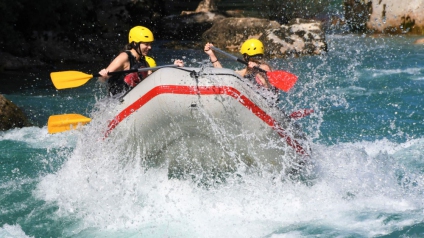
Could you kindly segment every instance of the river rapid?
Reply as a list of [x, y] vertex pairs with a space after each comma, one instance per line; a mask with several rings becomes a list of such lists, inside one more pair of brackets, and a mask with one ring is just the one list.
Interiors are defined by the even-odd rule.
[[[0, 93], [24, 109], [34, 123], [33, 127], [9, 130], [0, 133], [0, 237], [414, 237], [424, 236], [424, 205], [423, 201], [424, 181], [424, 113], [422, 109], [424, 84], [424, 46], [413, 44], [418, 37], [408, 36], [370, 36], [351, 34], [332, 34], [327, 36], [328, 51], [325, 55], [270, 60], [275, 69], [287, 70], [297, 75], [299, 79], [293, 89], [281, 96], [280, 108], [288, 112], [309, 108], [315, 112], [299, 121], [311, 141], [312, 155], [316, 168], [310, 181], [271, 180], [266, 176], [246, 173], [217, 185], [205, 187], [186, 179], [168, 179], [167, 170], [161, 168], [144, 170], [135, 156], [131, 166], [121, 163], [118, 159], [129, 155], [120, 154], [113, 146], [105, 147], [95, 138], [96, 125], [89, 125], [81, 131], [71, 131], [55, 134], [47, 134], [47, 118], [53, 114], [75, 113], [96, 117], [105, 105], [101, 103], [105, 93], [104, 86], [92, 80], [77, 89], [55, 90], [49, 78], [49, 71], [8, 74], [10, 82], [1, 86]], [[188, 66], [199, 67], [207, 63], [208, 59], [201, 49], [180, 51], [156, 49], [151, 53], [159, 65], [170, 64], [175, 58], [183, 59]], [[101, 66], [87, 65], [58, 65], [57, 70], [77, 70], [89, 73], [97, 72]], [[236, 69], [244, 66], [219, 55], [221, 62], [226, 67]]]

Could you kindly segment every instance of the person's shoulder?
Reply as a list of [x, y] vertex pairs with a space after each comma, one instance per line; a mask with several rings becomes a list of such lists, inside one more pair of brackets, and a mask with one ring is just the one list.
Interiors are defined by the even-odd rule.
[[127, 50], [123, 51], [119, 54], [119, 56], [123, 56], [128, 57], [131, 55], [131, 51]]
[[128, 57], [125, 52], [122, 52], [119, 54], [112, 60], [111, 65], [116, 65], [114, 66], [119, 67], [129, 61]]
[[121, 60], [128, 60], [129, 58], [129, 54], [125, 51], [121, 52], [116, 58], [119, 58]]

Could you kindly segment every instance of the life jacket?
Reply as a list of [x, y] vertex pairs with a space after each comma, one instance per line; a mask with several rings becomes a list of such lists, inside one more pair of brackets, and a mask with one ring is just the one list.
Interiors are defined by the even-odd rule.
[[[126, 92], [130, 90], [143, 80], [143, 79], [147, 77], [148, 71], [142, 72], [135, 72], [127, 74], [115, 75], [111, 76], [108, 80], [108, 93], [113, 96], [117, 94]], [[148, 65], [143, 55], [138, 62], [129, 50], [124, 52], [128, 55], [130, 65], [130, 69], [137, 69], [141, 68], [148, 67]]]

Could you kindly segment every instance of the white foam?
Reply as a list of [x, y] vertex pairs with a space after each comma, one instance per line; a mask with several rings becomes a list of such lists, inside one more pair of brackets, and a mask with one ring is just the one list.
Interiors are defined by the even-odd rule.
[[[366, 141], [331, 145], [312, 144], [312, 158], [316, 165], [315, 176], [306, 182], [295, 180], [280, 179], [283, 174], [249, 173], [241, 170], [229, 177], [225, 183], [207, 188], [199, 186], [196, 182], [189, 180], [168, 179], [167, 164], [146, 170], [142, 163], [143, 147], [136, 151], [125, 151], [123, 141], [102, 140], [102, 131], [108, 119], [107, 107], [90, 116], [93, 120], [81, 133], [74, 150], [69, 152], [67, 160], [59, 171], [41, 178], [34, 195], [38, 198], [59, 207], [55, 215], [62, 217], [75, 217], [80, 223], [68, 231], [70, 235], [88, 228], [99, 236], [107, 234], [121, 234], [148, 237], [168, 236], [173, 237], [259, 237], [267, 236], [292, 237], [300, 234], [301, 227], [321, 227], [344, 232], [349, 236], [355, 234], [366, 237], [383, 235], [400, 227], [415, 224], [414, 221], [421, 220], [423, 210], [422, 195], [424, 181], [407, 163], [408, 159], [416, 162], [414, 152], [422, 151], [423, 139], [410, 140], [404, 143], [396, 143], [385, 139], [371, 142]], [[347, 105], [343, 98], [335, 96], [331, 101], [333, 107], [338, 101], [342, 107]], [[363, 88], [354, 87], [349, 89], [361, 92]], [[400, 215], [403, 219], [392, 219]]]
[[34, 237], [32, 236], [28, 236], [22, 229], [20, 225], [14, 225], [4, 224], [0, 229], [0, 237], [7, 238], [23, 238]]
[[416, 75], [421, 74], [421, 72], [422, 68], [407, 68], [403, 69], [367, 69], [364, 71], [369, 71], [371, 72], [373, 77], [379, 77], [387, 75], [399, 74], [403, 74]]
[[71, 147], [75, 146], [78, 133], [77, 131], [68, 131], [60, 133], [54, 134], [49, 134], [46, 126], [41, 128], [37, 127], [32, 127], [16, 128], [8, 130], [9, 131], [0, 132], [0, 141], [4, 141], [8, 140], [13, 141], [25, 143], [28, 147], [35, 148], [48, 148], [67, 147]]
[[[146, 171], [137, 165], [140, 161], [134, 161], [123, 165], [122, 155], [114, 155], [105, 148], [100, 149], [105, 153], [102, 158], [93, 157], [86, 158], [78, 152], [73, 154], [58, 173], [49, 175], [42, 179], [36, 193], [38, 197], [57, 204], [59, 216], [75, 216], [81, 219], [81, 227], [96, 227], [111, 232], [124, 231], [128, 234], [142, 234], [151, 237], [162, 235], [192, 237], [256, 237], [265, 236], [283, 229], [283, 234], [296, 235], [290, 231], [302, 223], [308, 226], [321, 225], [365, 236], [381, 235], [400, 226], [415, 224], [413, 219], [420, 219], [421, 213], [415, 212], [424, 209], [419, 191], [423, 185], [408, 189], [398, 184], [395, 170], [402, 167], [402, 162], [391, 156], [422, 142], [422, 140], [412, 141], [397, 145], [385, 140], [374, 142], [347, 143], [329, 146], [315, 144], [313, 157], [318, 165], [317, 175], [310, 185], [300, 182], [282, 182], [278, 179], [273, 181], [266, 176], [254, 174], [242, 174], [242, 178], [230, 177], [225, 184], [207, 189], [200, 187], [188, 180], [168, 180], [167, 169], [151, 169]], [[397, 214], [401, 214], [406, 218], [399, 220], [384, 221]]]

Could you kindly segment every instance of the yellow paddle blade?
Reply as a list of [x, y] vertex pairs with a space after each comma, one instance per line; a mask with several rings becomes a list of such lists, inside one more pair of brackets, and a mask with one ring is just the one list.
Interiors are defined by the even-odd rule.
[[62, 115], [53, 115], [49, 117], [48, 122], [48, 132], [52, 134], [55, 133], [66, 131], [78, 128], [78, 127], [86, 124], [91, 121], [91, 119], [86, 117], [79, 114], [64, 114]]
[[93, 78], [93, 75], [88, 74], [78, 71], [63, 71], [59, 72], [51, 72], [50, 76], [53, 83], [56, 88], [59, 89], [71, 88], [78, 87], [86, 83], [89, 79]]

